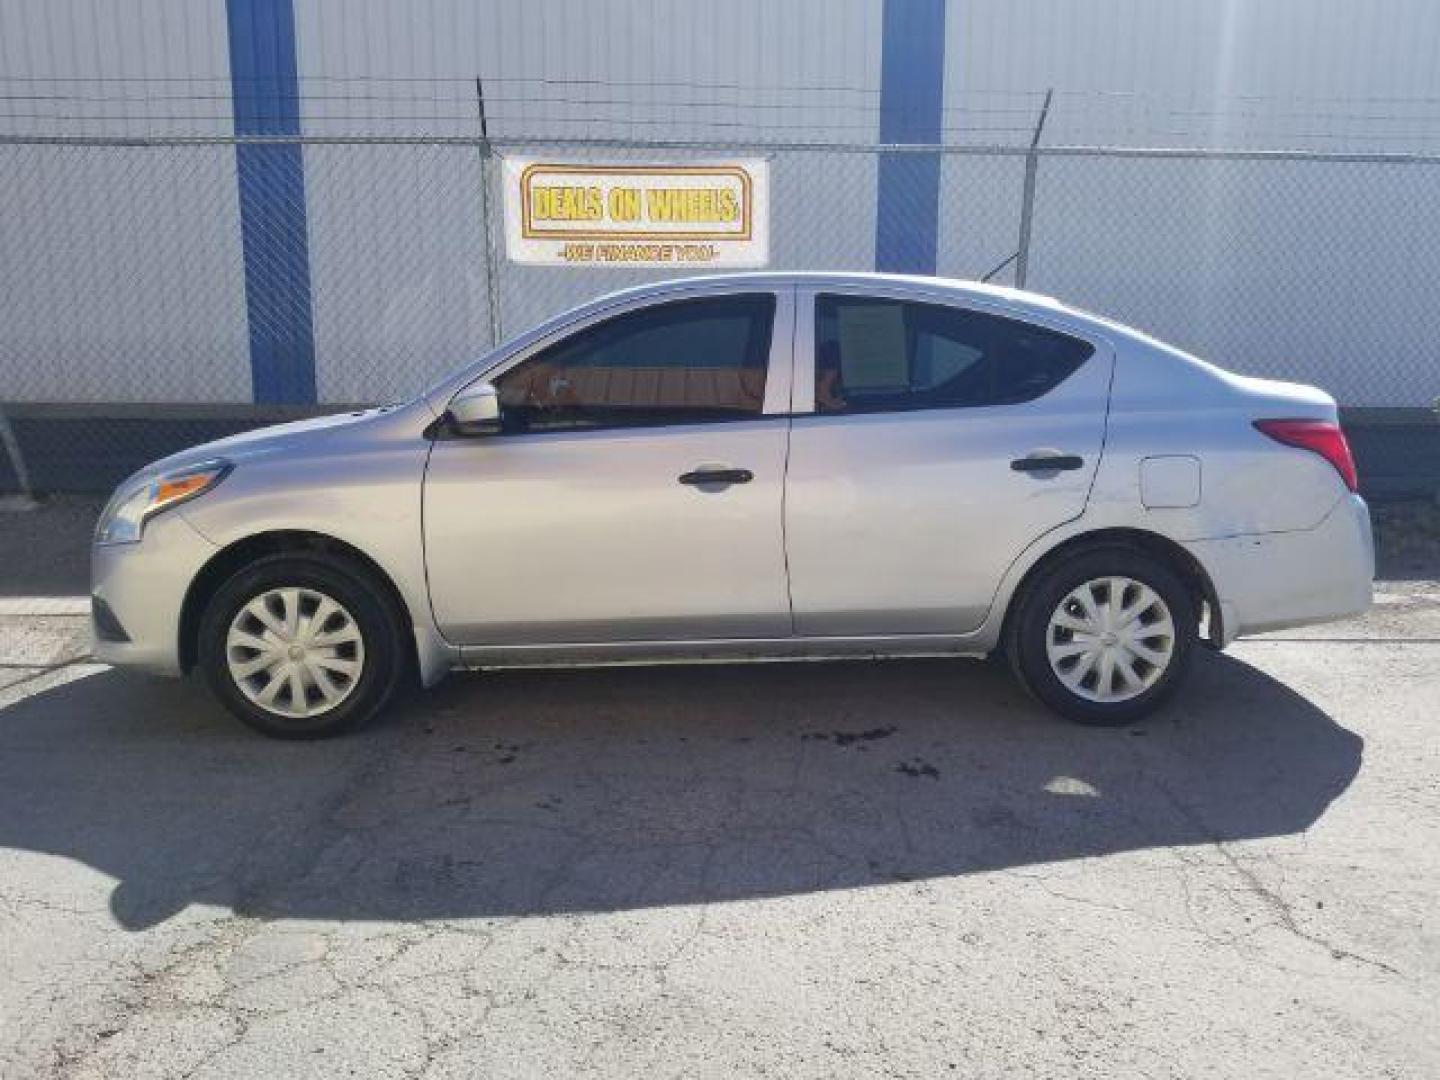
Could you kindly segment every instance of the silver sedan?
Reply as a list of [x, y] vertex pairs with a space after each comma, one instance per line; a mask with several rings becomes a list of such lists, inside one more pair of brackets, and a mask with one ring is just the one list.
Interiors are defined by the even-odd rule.
[[407, 679], [430, 685], [450, 669], [677, 661], [1004, 654], [1027, 690], [1055, 711], [1085, 724], [1129, 723], [1176, 691], [1201, 641], [1221, 649], [1238, 635], [1351, 616], [1369, 606], [1373, 565], [1370, 525], [1333, 399], [1317, 388], [1236, 376], [1127, 328], [1037, 295], [949, 280], [864, 274], [752, 274], [689, 279], [611, 294], [529, 331], [406, 404], [274, 427], [204, 445], [149, 466], [121, 486], [101, 516], [92, 557], [96, 652], [104, 661], [172, 674], [200, 670], [220, 700], [250, 726], [282, 738], [327, 736], [372, 717]]

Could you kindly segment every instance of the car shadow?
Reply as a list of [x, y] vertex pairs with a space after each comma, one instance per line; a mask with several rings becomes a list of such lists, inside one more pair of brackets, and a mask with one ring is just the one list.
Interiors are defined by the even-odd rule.
[[220, 904], [244, 915], [336, 920], [406, 919], [609, 911], [854, 888], [1146, 849], [1293, 834], [1309, 828], [1356, 776], [1364, 743], [1283, 684], [1236, 659], [1206, 654], [1179, 701], [1142, 727], [1088, 730], [1059, 722], [1029, 701], [995, 665], [944, 661], [733, 666], [514, 673], [456, 677], [359, 735], [321, 743], [283, 744], [248, 734], [196, 687], [104, 671], [51, 687], [0, 710], [0, 845], [79, 860], [117, 879], [110, 910], [127, 929], [150, 927], [193, 903]]

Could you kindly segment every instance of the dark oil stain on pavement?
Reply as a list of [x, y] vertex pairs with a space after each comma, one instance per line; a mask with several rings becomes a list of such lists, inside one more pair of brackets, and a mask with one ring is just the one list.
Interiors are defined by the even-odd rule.
[[935, 766], [919, 758], [914, 758], [909, 761], [898, 764], [897, 771], [913, 778], [927, 777], [938, 781], [940, 774]]
[[893, 726], [855, 732], [813, 732], [805, 733], [800, 736], [802, 741], [829, 741], [842, 748], [854, 746], [858, 749], [869, 749], [864, 745], [858, 745], [889, 737], [899, 729]]

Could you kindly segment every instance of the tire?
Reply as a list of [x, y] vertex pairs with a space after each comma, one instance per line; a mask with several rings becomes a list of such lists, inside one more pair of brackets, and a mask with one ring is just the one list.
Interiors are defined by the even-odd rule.
[[403, 618], [384, 585], [353, 561], [305, 554], [279, 554], [260, 558], [228, 578], [211, 597], [199, 624], [198, 657], [207, 683], [220, 702], [243, 723], [268, 736], [284, 739], [320, 739], [348, 731], [368, 721], [393, 697], [408, 663]]
[[[1126, 546], [1112, 545], [1079, 551], [1045, 569], [1026, 586], [1008, 623], [1004, 650], [1018, 679], [1035, 698], [1057, 713], [1077, 723], [1094, 726], [1122, 726], [1152, 713], [1179, 688], [1190, 668], [1198, 636], [1197, 612], [1190, 591], [1169, 565], [1144, 551]], [[1121, 591], [1121, 614], [1137, 612], [1125, 626], [1113, 614], [1113, 590]], [[1109, 685], [1102, 681], [1108, 666]]]

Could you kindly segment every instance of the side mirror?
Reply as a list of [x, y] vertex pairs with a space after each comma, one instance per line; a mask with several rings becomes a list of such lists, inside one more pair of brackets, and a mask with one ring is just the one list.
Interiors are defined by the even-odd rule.
[[485, 435], [498, 433], [502, 430], [500, 402], [497, 390], [492, 383], [480, 382], [465, 388], [451, 400], [447, 413], [449, 424], [456, 433], [466, 435]]

